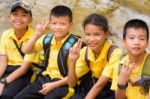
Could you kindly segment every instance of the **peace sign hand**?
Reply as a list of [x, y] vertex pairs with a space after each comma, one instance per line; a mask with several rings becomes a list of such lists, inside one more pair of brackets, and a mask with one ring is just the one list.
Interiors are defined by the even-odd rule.
[[135, 67], [135, 63], [130, 63], [132, 62], [128, 61], [124, 63], [120, 71], [119, 78], [118, 79], [118, 83], [124, 85], [127, 83], [133, 70]]
[[49, 21], [47, 21], [43, 20], [42, 23], [37, 25], [36, 27], [35, 34], [37, 37], [41, 37], [44, 33], [45, 29], [47, 28]]
[[70, 48], [69, 53], [69, 58], [71, 61], [75, 61], [79, 58], [80, 54], [80, 52], [82, 44], [82, 40], [80, 39], [78, 39], [78, 41], [74, 46]]

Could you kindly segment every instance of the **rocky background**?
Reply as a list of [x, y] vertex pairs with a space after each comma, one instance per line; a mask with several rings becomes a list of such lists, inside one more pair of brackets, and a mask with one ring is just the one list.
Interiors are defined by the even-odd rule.
[[[109, 41], [118, 45], [121, 47], [122, 32], [124, 24], [130, 19], [137, 18], [141, 19], [147, 22], [147, 23], [150, 27], [150, 1], [148, 0], [23, 0], [29, 3], [32, 7], [33, 17], [33, 22], [31, 25], [34, 29], [36, 25], [36, 24], [41, 23], [39, 22], [43, 19], [48, 19], [51, 8], [52, 8], [57, 5], [65, 5], [71, 8], [73, 12], [74, 19], [74, 25], [71, 31], [71, 33], [79, 35], [83, 37], [83, 34], [82, 23], [85, 17], [92, 13], [97, 13], [105, 15], [108, 19], [112, 36], [111, 36]], [[9, 24], [7, 19], [11, 5], [14, 2], [18, 0], [0, 0], [0, 34], [6, 29], [10, 27], [10, 24]]]

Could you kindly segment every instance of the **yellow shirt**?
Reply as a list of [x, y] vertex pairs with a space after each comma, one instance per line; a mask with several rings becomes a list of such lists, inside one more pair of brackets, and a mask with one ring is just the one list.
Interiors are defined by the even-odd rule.
[[[48, 65], [46, 71], [45, 71], [41, 74], [45, 75], [49, 75], [52, 79], [55, 78], [60, 78], [60, 79], [64, 78], [60, 73], [57, 60], [58, 58], [58, 54], [60, 49], [65, 41], [69, 36], [69, 33], [64, 39], [59, 42], [56, 43], [55, 37], [53, 36], [50, 47], [50, 55], [48, 61]], [[42, 37], [42, 38], [37, 41], [39, 42], [36, 42], [35, 47], [35, 49], [41, 51], [43, 48], [43, 38], [45, 37]]]
[[[147, 99], [147, 96], [140, 93], [140, 88], [142, 87], [138, 86], [134, 86], [134, 87], [129, 83], [128, 82], [128, 86], [126, 90], [126, 95], [127, 99]], [[130, 78], [132, 82], [133, 81], [134, 82], [140, 79], [141, 77], [141, 75], [143, 67], [145, 61], [147, 56], [148, 56], [148, 53], [146, 53], [142, 62], [137, 68], [135, 68], [131, 74]], [[112, 87], [115, 91], [117, 89], [118, 75], [118, 70], [117, 68], [116, 74], [114, 75], [116, 75], [114, 79], [113, 80]], [[127, 56], [126, 56], [121, 60], [120, 64], [122, 64], [126, 61], [129, 60], [128, 54]]]
[[[90, 70], [92, 71], [92, 75], [97, 78], [98, 78], [102, 75], [106, 76], [107, 77], [111, 77], [113, 67], [112, 69], [112, 67], [117, 63], [120, 58], [121, 54], [122, 56], [122, 52], [119, 48], [115, 49], [111, 55], [109, 63], [107, 60], [107, 53], [111, 45], [112, 44], [110, 44], [107, 42], [106, 41], [102, 49], [100, 54], [97, 59], [95, 59], [93, 51], [90, 49], [89, 48], [88, 54], [88, 58], [90, 61], [90, 68], [88, 67], [86, 62], [85, 59], [86, 47], [85, 47], [81, 50], [79, 59], [77, 60], [76, 67], [76, 74], [78, 78], [79, 78], [89, 71]], [[105, 68], [110, 68], [108, 69], [103, 69]], [[102, 71], [105, 70], [105, 72]]]
[[[21, 65], [23, 63], [23, 59], [20, 54], [17, 48], [16, 47], [16, 46], [13, 40], [15, 40], [18, 45], [18, 47], [20, 47], [22, 42], [22, 46], [21, 49], [23, 49], [25, 45], [30, 38], [33, 34], [33, 30], [30, 28], [29, 27], [27, 31], [21, 39], [22, 40], [18, 40], [16, 37], [15, 32], [14, 34], [14, 29], [9, 29], [3, 32], [2, 37], [1, 35], [0, 48], [0, 54], [2, 55], [6, 55], [8, 59], [8, 65]], [[25, 57], [28, 57], [28, 55], [26, 56], [25, 54]]]
[[38, 52], [33, 52], [35, 53], [27, 54], [26, 53], [26, 58], [25, 56], [24, 61], [26, 61], [36, 63], [40, 63], [40, 58], [39, 60], [40, 56], [40, 53]]

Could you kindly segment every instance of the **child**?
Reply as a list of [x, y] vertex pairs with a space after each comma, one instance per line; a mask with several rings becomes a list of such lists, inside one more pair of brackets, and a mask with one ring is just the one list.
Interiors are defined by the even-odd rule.
[[[7, 30], [2, 34], [0, 44], [0, 67], [1, 65], [0, 72], [0, 93], [1, 99], [12, 99], [14, 95], [15, 95], [27, 85], [30, 81], [31, 72], [28, 72], [25, 76], [24, 74], [27, 72], [31, 64], [30, 62], [26, 62], [26, 61], [23, 62], [25, 56], [27, 59], [28, 55], [23, 56], [25, 55], [21, 51], [30, 37], [32, 34], [33, 36], [33, 30], [28, 26], [32, 21], [32, 16], [31, 9], [29, 5], [24, 3], [25, 2], [18, 1], [13, 4], [12, 5], [9, 17], [9, 21], [11, 24], [13, 28]], [[19, 66], [23, 63], [25, 63], [21, 66]], [[17, 68], [22, 67], [19, 69]], [[26, 67], [25, 69], [23, 68]], [[23, 76], [21, 77], [22, 74]]]
[[61, 98], [66, 96], [68, 92], [67, 80], [66, 75], [67, 77], [67, 69], [68, 57], [69, 49], [77, 40], [76, 36], [69, 34], [69, 31], [72, 25], [72, 13], [70, 9], [68, 7], [59, 5], [61, 6], [59, 6], [54, 7], [51, 11], [50, 18], [50, 28], [52, 33], [51, 33], [46, 36], [42, 38], [39, 38], [44, 34], [43, 32], [45, 29], [48, 23], [47, 22], [43, 22], [42, 24], [37, 26], [36, 31], [32, 38], [29, 41], [25, 49], [24, 48], [24, 52], [29, 53], [35, 51], [41, 51], [43, 48], [44, 52], [44, 63], [45, 69], [42, 73], [42, 76], [34, 83], [25, 88], [22, 92], [17, 95], [14, 99], [44, 99], [61, 99]]
[[[83, 99], [94, 84], [96, 83], [97, 86], [95, 89], [94, 86], [86, 98], [89, 99], [94, 99], [97, 95], [97, 99], [114, 99], [114, 92], [112, 91], [110, 91], [110, 85], [111, 85], [109, 81], [111, 77], [112, 73], [113, 66], [116, 66], [122, 54], [121, 50], [118, 48], [116, 48], [111, 44], [107, 42], [108, 32], [108, 24], [107, 20], [104, 16], [97, 14], [91, 14], [84, 20], [83, 25], [84, 30], [85, 40], [88, 46], [89, 47], [85, 47], [80, 51], [81, 46], [81, 44], [80, 43], [70, 49], [70, 54], [69, 56], [71, 63], [69, 66], [68, 77], [68, 83], [70, 87], [74, 87], [75, 86], [78, 79], [81, 80], [79, 87], [82, 87], [78, 90], [77, 88], [77, 95], [73, 98], [78, 99]], [[102, 91], [99, 95], [99, 93], [102, 89]], [[80, 52], [80, 56], [79, 54], [79, 50]], [[98, 83], [95, 82], [97, 82], [98, 79]], [[90, 79], [89, 77], [90, 75]], [[91, 77], [92, 75], [92, 79]]]
[[[117, 79], [113, 79], [115, 80], [113, 84], [112, 85], [113, 88], [117, 89], [116, 92], [116, 99], [148, 99], [148, 93], [149, 87], [148, 83], [150, 82], [144, 82], [147, 80], [142, 80], [147, 76], [148, 80], [150, 76], [150, 75], [144, 75], [150, 73], [149, 72], [149, 69], [147, 69], [148, 73], [146, 73], [144, 74], [144, 68], [146, 68], [146, 66], [145, 64], [149, 61], [146, 61], [150, 58], [149, 56], [147, 51], [146, 53], [146, 48], [148, 47], [149, 41], [148, 43], [149, 37], [149, 30], [147, 24], [143, 21], [139, 19], [131, 19], [133, 20], [129, 20], [125, 25], [123, 33], [123, 39], [122, 44], [123, 42], [123, 46], [127, 51], [127, 55], [121, 60], [120, 64], [123, 64], [120, 70], [119, 69], [119, 73], [118, 82]], [[148, 89], [147, 92], [145, 88], [148, 88]], [[115, 71], [116, 75], [118, 75], [117, 71], [116, 73]], [[145, 85], [147, 85], [146, 87], [144, 88]], [[118, 87], [118, 88], [115, 87], [119, 86]]]

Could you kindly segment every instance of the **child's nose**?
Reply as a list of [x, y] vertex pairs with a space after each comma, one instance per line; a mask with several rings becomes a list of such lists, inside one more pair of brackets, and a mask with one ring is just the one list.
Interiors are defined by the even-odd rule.
[[21, 16], [17, 15], [19, 16], [16, 16], [16, 19], [21, 19]]
[[135, 39], [134, 43], [135, 41], [135, 44], [139, 44], [140, 43], [140, 39], [136, 38], [138, 39]]
[[62, 28], [61, 27], [58, 23], [55, 28], [58, 29]]
[[92, 42], [93, 41], [95, 40], [94, 36], [90, 36], [89, 38]]

